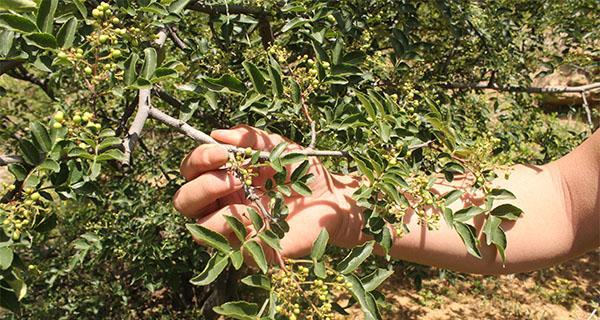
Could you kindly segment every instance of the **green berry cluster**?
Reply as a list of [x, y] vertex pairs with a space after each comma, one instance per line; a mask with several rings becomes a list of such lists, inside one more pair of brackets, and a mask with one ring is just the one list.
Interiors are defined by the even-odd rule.
[[228, 162], [229, 166], [229, 170], [234, 173], [234, 175], [248, 187], [252, 186], [254, 178], [258, 176], [258, 173], [254, 165], [247, 161], [252, 155], [254, 151], [250, 148], [246, 148], [243, 152], [239, 152], [233, 153]]
[[275, 310], [277, 314], [291, 320], [302, 319], [317, 320], [315, 319], [331, 320], [337, 318], [333, 310], [333, 301], [342, 295], [348, 294], [348, 290], [352, 287], [352, 284], [346, 281], [344, 277], [331, 269], [327, 269], [325, 279], [321, 279], [312, 274], [310, 269], [304, 266], [300, 263], [293, 263], [286, 266], [286, 270], [278, 269], [272, 274], [271, 279], [277, 299], [277, 306]]
[[[39, 192], [37, 192], [32, 188], [25, 188], [22, 193], [22, 199], [19, 201], [14, 201], [0, 204], [0, 219], [2, 222], [2, 226], [4, 233], [8, 235], [15, 241], [19, 240], [24, 232], [29, 228], [31, 228], [39, 218], [47, 215], [50, 213], [49, 202], [43, 198]], [[2, 185], [4, 190], [13, 191], [16, 186], [3, 183]]]

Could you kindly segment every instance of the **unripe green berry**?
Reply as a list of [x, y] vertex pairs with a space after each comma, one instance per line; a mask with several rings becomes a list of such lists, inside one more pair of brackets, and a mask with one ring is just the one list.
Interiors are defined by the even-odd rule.
[[38, 201], [40, 199], [41, 195], [37, 192], [34, 193], [30, 196], [31, 200], [36, 201]]
[[247, 179], [246, 181], [245, 179], [245, 184], [248, 186], [252, 185], [252, 180], [251, 179]]
[[102, 127], [100, 123], [95, 123], [94, 125], [95, 129], [99, 131]]
[[83, 49], [79, 48], [76, 50], [77, 54], [83, 54], [84, 53]]
[[299, 314], [300, 313], [300, 309], [296, 308], [293, 310], [294, 315], [295, 314]]
[[88, 66], [84, 68], [84, 73], [88, 75], [92, 74], [93, 71], [91, 67]]
[[36, 266], [31, 264], [29, 265], [28, 266], [29, 271], [30, 270], [34, 270], [36, 267]]
[[102, 16], [103, 14], [103, 12], [97, 8], [96, 8], [92, 10], [92, 16], [96, 18], [98, 18]]
[[13, 240], [17, 240], [19, 239], [21, 234], [20, 230], [15, 230], [13, 233], [12, 238]]
[[251, 155], [253, 150], [251, 150], [253, 149], [249, 147], [245, 149], [245, 153], [248, 157], [249, 156]]
[[113, 49], [111, 52], [112, 57], [115, 58], [119, 58], [123, 55], [122, 54], [121, 50], [117, 49]]
[[73, 118], [73, 122], [76, 124], [79, 124], [82, 120], [81, 116], [77, 115], [76, 114]]
[[60, 122], [64, 120], [64, 112], [62, 111], [58, 111], [54, 114], [53, 118], [55, 121]]
[[100, 43], [104, 43], [108, 41], [109, 40], [109, 36], [107, 35], [103, 35], [105, 34], [101, 35], [100, 35], [98, 39]]
[[35, 203], [31, 200], [25, 200], [24, 203], [25, 206], [31, 206]]
[[116, 24], [120, 22], [120, 19], [116, 17], [113, 17], [111, 20], [112, 23]]
[[66, 53], [62, 51], [60, 51], [57, 55], [58, 58], [62, 59], [66, 59], [68, 57]]

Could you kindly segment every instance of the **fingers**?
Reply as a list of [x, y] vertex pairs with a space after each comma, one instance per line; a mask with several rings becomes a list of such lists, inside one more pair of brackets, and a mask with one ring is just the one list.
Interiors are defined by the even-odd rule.
[[212, 144], [204, 144], [196, 148], [185, 157], [180, 166], [180, 171], [183, 177], [188, 181], [193, 179], [205, 172], [217, 169], [225, 164], [228, 160], [228, 153], [226, 149], [218, 145]]
[[176, 193], [173, 200], [173, 204], [177, 211], [189, 217], [197, 217], [199, 212], [204, 208], [217, 200], [241, 189], [242, 183], [229, 172], [222, 170], [220, 171], [211, 171], [203, 174], [182, 186]]
[[227, 144], [229, 144], [241, 147], [249, 147], [256, 150], [270, 150], [278, 144], [285, 141], [281, 136], [275, 134], [271, 134], [259, 129], [245, 125], [241, 125], [231, 129], [215, 130], [210, 134], [213, 138]]

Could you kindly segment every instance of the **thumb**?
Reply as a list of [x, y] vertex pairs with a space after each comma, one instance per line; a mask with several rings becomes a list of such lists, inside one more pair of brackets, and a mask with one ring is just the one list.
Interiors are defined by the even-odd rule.
[[223, 143], [232, 145], [244, 148], [249, 147], [256, 150], [261, 150], [268, 151], [280, 143], [286, 141], [282, 137], [276, 134], [270, 134], [262, 130], [246, 125], [241, 125], [230, 129], [225, 129], [215, 130], [211, 132], [211, 137]]

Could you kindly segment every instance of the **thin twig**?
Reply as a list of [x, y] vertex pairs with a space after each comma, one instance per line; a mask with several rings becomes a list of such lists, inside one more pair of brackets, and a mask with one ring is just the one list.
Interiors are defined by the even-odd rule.
[[10, 70], [5, 73], [10, 76], [17, 79], [21, 80], [26, 81], [39, 87], [51, 100], [55, 100], [53, 92], [47, 84], [47, 81], [38, 78], [28, 72], [22, 65], [18, 65], [15, 70]]
[[168, 34], [171, 39], [176, 46], [182, 50], [186, 50], [188, 47], [181, 39], [173, 27], [167, 25], [166, 27], [168, 32]]
[[584, 109], [586, 113], [587, 121], [589, 126], [593, 129], [594, 125], [592, 121], [592, 118], [591, 111], [588, 104], [586, 97], [586, 93], [583, 91], [581, 92], [582, 102], [583, 100], [582, 106]]
[[580, 86], [557, 86], [535, 87], [528, 87], [511, 85], [501, 86], [497, 84], [491, 84], [488, 82], [483, 83], [456, 83], [442, 84], [441, 86], [448, 89], [456, 89], [479, 90], [490, 89], [490, 90], [514, 92], [539, 93], [580, 93], [600, 89], [600, 82], [592, 83]]

